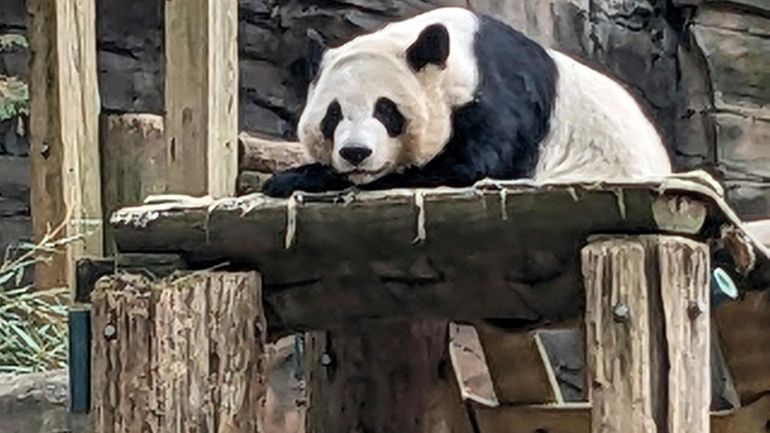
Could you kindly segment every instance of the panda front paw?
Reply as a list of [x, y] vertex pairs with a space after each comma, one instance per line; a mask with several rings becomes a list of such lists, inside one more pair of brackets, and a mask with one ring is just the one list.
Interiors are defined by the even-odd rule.
[[353, 185], [348, 180], [334, 171], [330, 167], [319, 164], [312, 164], [277, 173], [265, 182], [262, 188], [262, 192], [266, 195], [279, 198], [286, 198], [296, 191], [301, 191], [310, 193], [314, 193], [343, 190]]

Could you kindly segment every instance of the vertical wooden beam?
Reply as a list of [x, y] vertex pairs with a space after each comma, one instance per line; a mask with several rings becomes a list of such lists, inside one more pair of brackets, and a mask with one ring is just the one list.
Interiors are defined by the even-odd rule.
[[30, 87], [31, 122], [30, 127], [30, 154], [32, 170], [31, 205], [35, 239], [40, 240], [51, 228], [68, 221], [62, 233], [68, 237], [81, 237], [81, 241], [68, 243], [65, 254], [56, 257], [51, 263], [39, 265], [36, 270], [35, 281], [38, 288], [70, 285], [74, 287], [74, 263], [78, 256], [100, 256], [102, 252], [102, 221], [98, 127], [99, 101], [97, 79], [95, 15], [94, 0], [29, 0], [29, 37], [31, 54]]
[[586, 346], [588, 391], [592, 407], [592, 431], [605, 433], [708, 432], [711, 377], [710, 371], [708, 293], [709, 257], [707, 245], [687, 239], [671, 236], [608, 237], [592, 242], [582, 252], [584, 277], [586, 289]]
[[203, 272], [156, 282], [130, 275], [101, 280], [93, 294], [93, 316], [94, 354], [92, 389], [93, 401], [92, 430], [107, 433], [147, 431], [162, 433], [186, 432], [249, 433], [257, 431], [264, 404], [264, 381], [266, 324], [261, 302], [261, 284], [259, 275], [252, 272], [240, 273]]
[[661, 281], [660, 292], [663, 306], [669, 370], [668, 399], [668, 431], [686, 433], [708, 433], [710, 429], [711, 386], [710, 307], [709, 298], [710, 256], [708, 247], [703, 243], [669, 237], [659, 237], [657, 243], [659, 272]]
[[238, 128], [238, 53], [237, 48], [238, 0], [171, 0], [165, 2], [165, 44], [166, 74], [165, 101], [166, 113], [165, 122], [169, 169], [169, 192], [220, 197], [234, 194], [237, 180]]
[[367, 322], [354, 327], [309, 334], [306, 343], [306, 379], [308, 394], [308, 407], [306, 415], [306, 433], [368, 432], [373, 433], [397, 432], [402, 433], [470, 433], [472, 428], [456, 382], [448, 352], [448, 323], [438, 319], [412, 322]]
[[[103, 205], [105, 218], [108, 219], [113, 212], [122, 207], [141, 204], [144, 199], [151, 195], [166, 193], [167, 156], [162, 116], [150, 114], [124, 114], [122, 115], [102, 115], [100, 122], [100, 138], [102, 154], [102, 163]], [[108, 224], [105, 228], [105, 254], [113, 254], [112, 229]]]

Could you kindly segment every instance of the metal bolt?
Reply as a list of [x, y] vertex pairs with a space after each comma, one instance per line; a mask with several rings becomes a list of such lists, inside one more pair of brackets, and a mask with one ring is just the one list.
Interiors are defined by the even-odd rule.
[[105, 326], [103, 333], [105, 338], [109, 339], [113, 339], [115, 338], [117, 334], [117, 330], [115, 326], [111, 324], [109, 324]]
[[688, 303], [687, 309], [687, 313], [690, 320], [694, 320], [698, 318], [704, 311], [704, 309], [700, 301], [694, 300]]
[[630, 309], [624, 302], [620, 302], [614, 306], [613, 311], [613, 319], [616, 321], [614, 322], [623, 323], [627, 322], [630, 318]]
[[327, 354], [329, 353], [323, 353], [321, 357], [321, 365], [325, 367], [327, 367], [331, 365], [333, 360], [332, 359], [331, 355]]

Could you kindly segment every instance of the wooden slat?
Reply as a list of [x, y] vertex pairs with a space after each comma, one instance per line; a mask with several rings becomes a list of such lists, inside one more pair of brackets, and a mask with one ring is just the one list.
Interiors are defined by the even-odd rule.
[[449, 354], [463, 401], [472, 401], [490, 407], [497, 407], [499, 403], [482, 345], [475, 327], [456, 323], [450, 323], [449, 340]]
[[658, 243], [658, 270], [661, 281], [660, 286], [668, 354], [668, 431], [682, 433], [707, 433], [709, 429], [709, 411], [711, 404], [711, 366], [709, 295], [710, 257], [708, 245], [671, 237], [662, 237], [652, 242]]
[[523, 404], [562, 403], [563, 399], [555, 376], [542, 343], [536, 332], [508, 332], [491, 326], [477, 325], [480, 342], [483, 347], [498, 399], [502, 404]]
[[711, 420], [711, 433], [767, 433], [770, 426], [770, 395], [766, 395], [758, 400], [736, 410], [712, 415]]
[[64, 254], [58, 256], [49, 264], [37, 266], [35, 280], [38, 288], [68, 285], [73, 288], [75, 258], [83, 255], [98, 256], [102, 254], [102, 219], [98, 133], [99, 102], [97, 79], [95, 12], [94, 0], [53, 1], [47, 0], [32, 0], [27, 3], [30, 14], [29, 38], [32, 55], [30, 74], [30, 153], [32, 169], [31, 201], [34, 235], [38, 241], [52, 228], [69, 219], [64, 235], [81, 237], [82, 241], [69, 243]]
[[715, 316], [723, 353], [732, 376], [734, 385], [742, 402], [749, 402], [754, 400], [760, 395], [770, 393], [770, 291], [762, 292], [748, 292], [744, 294], [743, 299], [728, 302], [719, 306], [716, 310]]
[[211, 195], [217, 197], [233, 195], [235, 191], [238, 165], [238, 55], [237, 48], [238, 4], [236, 0], [165, 1], [165, 61], [167, 77], [165, 81], [166, 135], [169, 169], [169, 192], [195, 195]]
[[[591, 429], [591, 407], [587, 404], [570, 404], [565, 406], [547, 405], [523, 406], [502, 406], [495, 408], [490, 408], [479, 406], [472, 406], [479, 428], [478, 433], [589, 433]], [[766, 396], [748, 406], [732, 411], [712, 413], [710, 417], [711, 433], [767, 433], [767, 422], [770, 422], [770, 396]]]
[[589, 433], [591, 426], [591, 410], [589, 404], [572, 404], [564, 406], [546, 405], [516, 406], [502, 406], [498, 408], [488, 408], [476, 406], [472, 408], [479, 428], [477, 433]]
[[707, 433], [711, 391], [708, 309], [708, 285], [709, 253], [706, 245], [688, 239], [669, 236], [644, 236], [640, 237], [615, 237], [596, 239], [583, 249], [583, 272], [586, 289], [586, 359], [589, 399], [592, 403], [592, 431], [606, 433], [654, 433], [659, 430], [689, 433]]
[[[650, 333], [650, 309], [645, 264], [645, 247], [637, 242], [610, 240], [591, 243], [583, 249], [583, 272], [586, 289], [586, 363], [589, 400], [592, 404], [592, 433], [656, 433], [654, 406], [650, 383], [654, 373], [650, 359], [652, 347]], [[656, 374], [653, 380], [658, 388], [667, 386]], [[615, 310], [617, 318], [612, 317]]]

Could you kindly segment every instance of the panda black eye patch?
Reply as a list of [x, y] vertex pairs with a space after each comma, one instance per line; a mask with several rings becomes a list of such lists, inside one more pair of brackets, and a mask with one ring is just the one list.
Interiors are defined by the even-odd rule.
[[324, 136], [328, 140], [333, 140], [335, 130], [343, 117], [340, 104], [336, 100], [330, 104], [324, 117], [321, 124], [321, 130]]
[[398, 137], [403, 131], [406, 121], [394, 101], [384, 97], [380, 97], [376, 102], [373, 116], [384, 125], [390, 137]]

